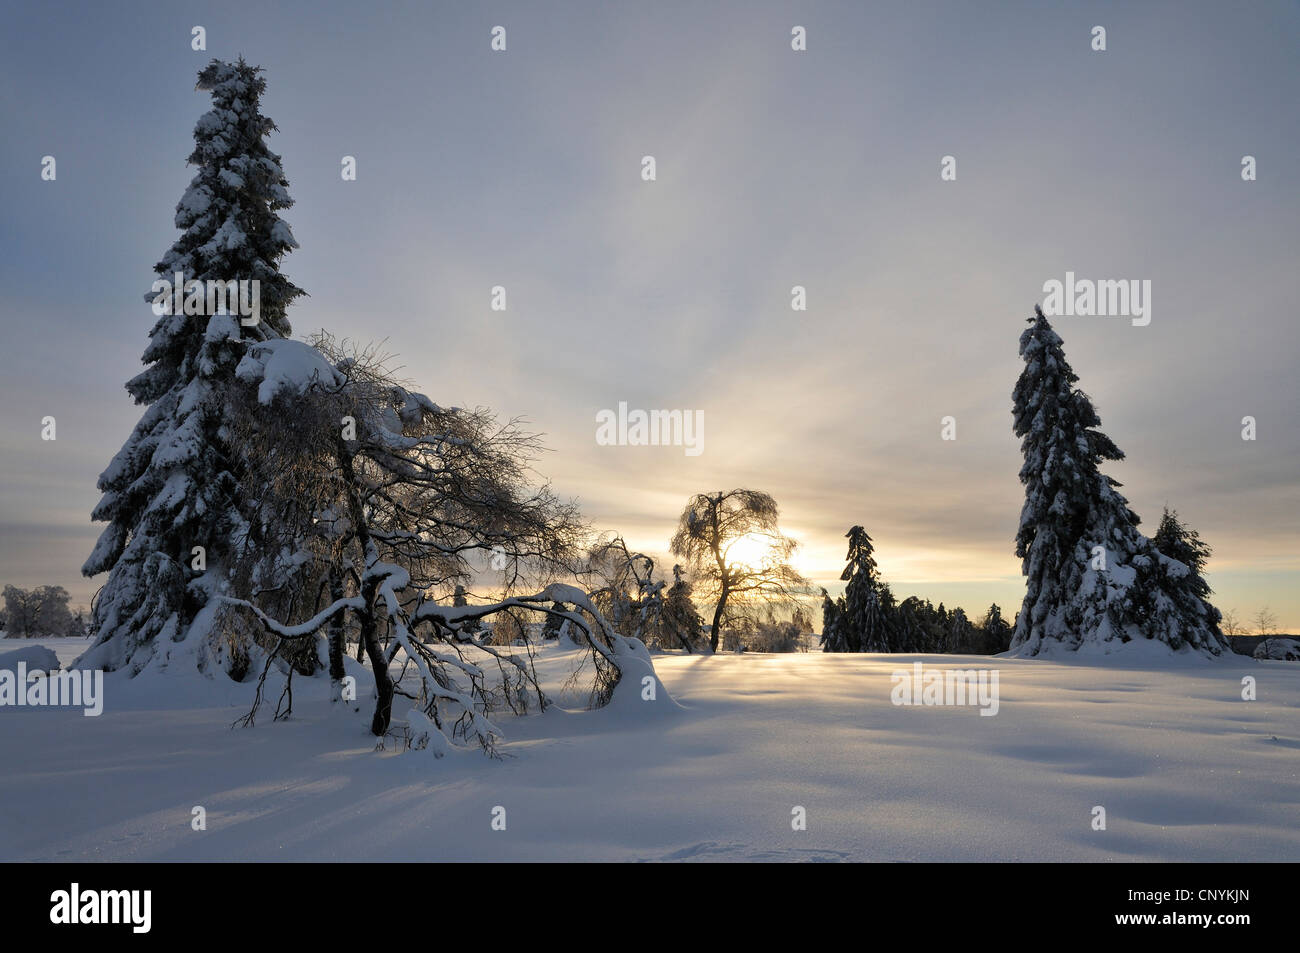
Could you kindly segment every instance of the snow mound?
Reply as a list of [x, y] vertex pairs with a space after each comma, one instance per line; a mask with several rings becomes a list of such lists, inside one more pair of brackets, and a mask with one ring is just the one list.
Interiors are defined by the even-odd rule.
[[648, 650], [640, 640], [628, 638], [626, 647], [618, 654], [618, 663], [623, 673], [608, 704], [602, 711], [622, 713], [618, 716], [641, 720], [677, 713], [683, 710], [669, 692], [658, 676]]
[[0, 654], [0, 670], [16, 671], [19, 663], [24, 663], [28, 671], [56, 671], [60, 669], [59, 659], [54, 651], [41, 645], [30, 645]]
[[1023, 645], [996, 656], [1005, 659], [1038, 658], [1069, 662], [1074, 659], [1087, 664], [1112, 660], [1120, 664], [1147, 662], [1167, 663], [1171, 660], [1203, 661], [1209, 664], [1228, 659], [1229, 655], [1209, 656], [1185, 644], [1176, 650], [1161, 640], [1140, 637], [1125, 641], [1117, 638], [1100, 641], [1085, 641], [1078, 644], [1046, 640], [1036, 647]]
[[1254, 658], [1259, 659], [1300, 661], [1300, 639], [1284, 637], [1266, 639], [1259, 644], [1254, 653]]

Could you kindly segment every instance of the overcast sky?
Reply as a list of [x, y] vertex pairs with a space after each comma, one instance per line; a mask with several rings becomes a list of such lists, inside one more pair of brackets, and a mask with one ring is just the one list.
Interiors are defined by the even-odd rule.
[[[82, 604], [102, 582], [78, 574], [100, 528], [89, 522], [97, 478], [140, 416], [122, 386], [135, 373], [154, 318], [144, 301], [155, 263], [176, 237], [172, 211], [194, 171], [184, 164], [208, 96], [194, 90], [195, 73], [210, 57], [245, 58], [267, 69], [264, 105], [297, 205], [284, 214], [301, 246], [282, 267], [309, 295], [289, 312], [296, 331], [387, 341], [413, 382], [437, 401], [525, 417], [551, 448], [537, 467], [596, 524], [660, 553], [689, 494], [744, 485], [773, 493], [813, 581], [837, 588], [848, 526], [865, 524], [893, 588], [981, 613], [994, 600], [1012, 615], [1024, 592], [1013, 541], [1022, 495], [1010, 411], [1020, 331], [1049, 278], [1150, 279], [1151, 324], [1137, 328], [1125, 317], [1056, 317], [1068, 357], [1127, 461], [1109, 466], [1150, 533], [1167, 502], [1212, 544], [1215, 603], [1248, 615], [1268, 603], [1292, 632], [1300, 628], [1297, 354], [1300, 233], [1300, 7], [1295, 4], [647, 3], [5, 3], [0, 38], [0, 323], [1, 583], [65, 585]], [[704, 449], [598, 446], [595, 413], [623, 401], [632, 408], [703, 410]], [[508, 311], [489, 309], [491, 286], [507, 287]], [[791, 311], [791, 286], [807, 287], [808, 311]], [[793, 25], [807, 27], [807, 52], [790, 50]], [[341, 180], [341, 156], [357, 157], [357, 181]], [[1242, 156], [1257, 157], [1258, 181], [1241, 180]], [[206, 27], [207, 52], [190, 50], [193, 25]], [[57, 417], [57, 441], [40, 440], [43, 416]], [[490, 51], [490, 30], [506, 27], [507, 51]], [[940, 181], [942, 156], [956, 157], [957, 180]], [[57, 158], [57, 180], [40, 180], [43, 155]], [[1258, 419], [1258, 440], [1240, 439], [1244, 415]], [[940, 440], [940, 418], [956, 418], [957, 440]], [[641, 181], [643, 155], [657, 159], [657, 181]], [[1091, 50], [1093, 25], [1106, 27], [1106, 51]]]

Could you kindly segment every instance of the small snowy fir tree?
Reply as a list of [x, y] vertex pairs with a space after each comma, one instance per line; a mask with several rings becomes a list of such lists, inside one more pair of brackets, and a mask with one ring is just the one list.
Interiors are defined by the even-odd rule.
[[842, 624], [843, 604], [842, 598], [837, 602], [830, 597], [826, 590], [822, 587], [821, 592], [823, 597], [822, 610], [822, 630], [820, 636], [820, 642], [823, 652], [845, 652], [849, 651], [845, 638]]
[[[1021, 438], [1025, 461], [1019, 476], [1027, 491], [1015, 545], [1028, 586], [1011, 645], [1018, 655], [1034, 656], [1053, 645], [1068, 649], [1124, 643], [1143, 636], [1179, 649], [1185, 645], [1213, 654], [1221, 652], [1213, 620], [1188, 601], [1170, 596], [1165, 590], [1176, 585], [1177, 567], [1168, 566], [1153, 543], [1137, 530], [1138, 519], [1119, 490], [1120, 484], [1100, 471], [1102, 460], [1122, 461], [1124, 454], [1098, 427], [1101, 422], [1088, 396], [1074, 385], [1079, 379], [1065, 359], [1062, 342], [1038, 307], [1019, 343], [1025, 366], [1013, 393], [1015, 434]], [[1158, 604], [1160, 617], [1152, 620], [1148, 608]]]
[[902, 621], [899, 615], [899, 605], [890, 585], [882, 580], [877, 575], [876, 585], [878, 601], [884, 621], [884, 639], [886, 647], [883, 651], [896, 652], [903, 651]]
[[224, 586], [229, 570], [251, 544], [248, 489], [241, 486], [238, 451], [230, 447], [223, 419], [226, 393], [246, 343], [289, 335], [284, 309], [303, 292], [277, 271], [281, 258], [297, 244], [277, 212], [292, 205], [279, 157], [268, 150], [264, 139], [277, 127], [258, 108], [265, 86], [259, 70], [241, 61], [233, 64], [214, 60], [199, 73], [198, 88], [211, 94], [213, 107], [194, 128], [195, 147], [188, 161], [199, 170], [176, 208], [175, 224], [183, 233], [154, 269], [161, 279], [206, 282], [259, 281], [259, 323], [242, 325], [230, 308], [213, 308], [200, 287], [187, 294], [178, 314], [155, 289], [144, 297], [165, 311], [153, 327], [142, 360], [148, 367], [125, 386], [135, 400], [147, 408], [127, 442], [98, 480], [103, 496], [91, 517], [109, 524], [83, 568], [85, 576], [110, 573], [93, 609], [92, 632], [96, 641], [79, 663], [85, 666], [140, 671], [160, 644], [182, 641], [201, 607]]
[[894, 651], [903, 652], [928, 652], [926, 634], [922, 619], [925, 607], [916, 596], [905, 598], [893, 613]]
[[552, 612], [547, 614], [542, 629], [542, 637], [546, 640], [558, 640], [563, 626], [567, 620], [560, 614], [572, 611], [567, 606], [554, 601], [551, 606]]
[[[464, 585], [456, 585], [453, 594], [453, 607], [468, 607], [467, 593]], [[476, 619], [471, 619], [462, 624], [461, 628], [467, 635], [474, 635], [481, 631], [481, 623]]]
[[949, 614], [948, 628], [945, 636], [944, 651], [953, 654], [970, 654], [976, 651], [974, 643], [975, 632], [963, 609], [958, 607]]
[[853, 526], [845, 536], [849, 539], [848, 562], [840, 578], [846, 583], [842, 624], [848, 651], [887, 652], [891, 650], [887, 620], [881, 602], [871, 539], [862, 526]]
[[693, 586], [684, 576], [681, 564], [674, 564], [673, 569], [674, 582], [668, 591], [663, 610], [664, 623], [670, 641], [690, 652], [696, 648], [701, 637], [703, 622], [693, 600]]
[[1012, 631], [1011, 627], [1002, 616], [1000, 607], [995, 602], [990, 607], [980, 625], [983, 634], [984, 644], [984, 654], [996, 654], [1006, 651], [1010, 646]]
[[1202, 574], [1212, 550], [1194, 530], [1185, 525], [1174, 512], [1166, 507], [1149, 551], [1135, 561], [1138, 568], [1137, 583], [1132, 597], [1134, 613], [1147, 638], [1160, 638], [1176, 648], [1184, 644], [1216, 655], [1232, 651], [1219, 626], [1223, 615], [1207, 600], [1212, 591]]

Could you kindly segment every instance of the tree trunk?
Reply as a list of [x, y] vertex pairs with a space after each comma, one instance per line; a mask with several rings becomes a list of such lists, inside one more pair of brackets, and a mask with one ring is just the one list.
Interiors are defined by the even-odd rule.
[[712, 530], [711, 545], [716, 564], [720, 572], [720, 585], [719, 600], [715, 610], [711, 632], [710, 643], [711, 652], [716, 654], [720, 637], [720, 623], [727, 598], [729, 594], [729, 571], [722, 554], [720, 532], [718, 517], [718, 508], [721, 504], [723, 494], [719, 493], [712, 502], [711, 513]]
[[[342, 681], [345, 675], [343, 660], [345, 652], [344, 631], [345, 610], [341, 609], [330, 619], [328, 631], [328, 650], [329, 672], [332, 683], [337, 687]], [[343, 598], [344, 590], [342, 575], [336, 567], [332, 567], [330, 575], [330, 593], [332, 602]]]
[[710, 648], [713, 653], [717, 653], [720, 636], [720, 624], [728, 595], [728, 591], [724, 588], [721, 593], [719, 599], [714, 615], [710, 639]]
[[377, 698], [371, 729], [373, 735], [382, 736], [388, 729], [391, 719], [391, 713], [394, 690], [388, 669], [388, 661], [379, 641], [376, 620], [373, 608], [377, 584], [369, 581], [362, 590], [365, 607], [361, 615], [361, 639], [370, 662], [374, 674]]
[[[388, 671], [388, 661], [378, 639], [375, 605], [379, 581], [362, 576], [361, 595], [363, 606], [360, 612], [360, 640], [359, 653], [364, 648], [373, 669], [377, 696], [376, 708], [372, 720], [372, 735], [383, 736], [390, 724], [394, 687]], [[340, 468], [343, 475], [350, 515], [361, 551], [369, 561], [374, 552], [362, 502], [356, 490], [357, 482], [352, 463], [352, 455], [341, 435], [336, 439]]]

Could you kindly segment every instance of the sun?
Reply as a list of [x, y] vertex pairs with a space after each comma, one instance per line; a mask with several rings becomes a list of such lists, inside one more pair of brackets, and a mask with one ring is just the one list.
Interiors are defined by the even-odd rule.
[[772, 541], [770, 537], [755, 533], [750, 533], [733, 540], [726, 550], [728, 561], [734, 564], [746, 565], [752, 568], [759, 568], [772, 560]]

